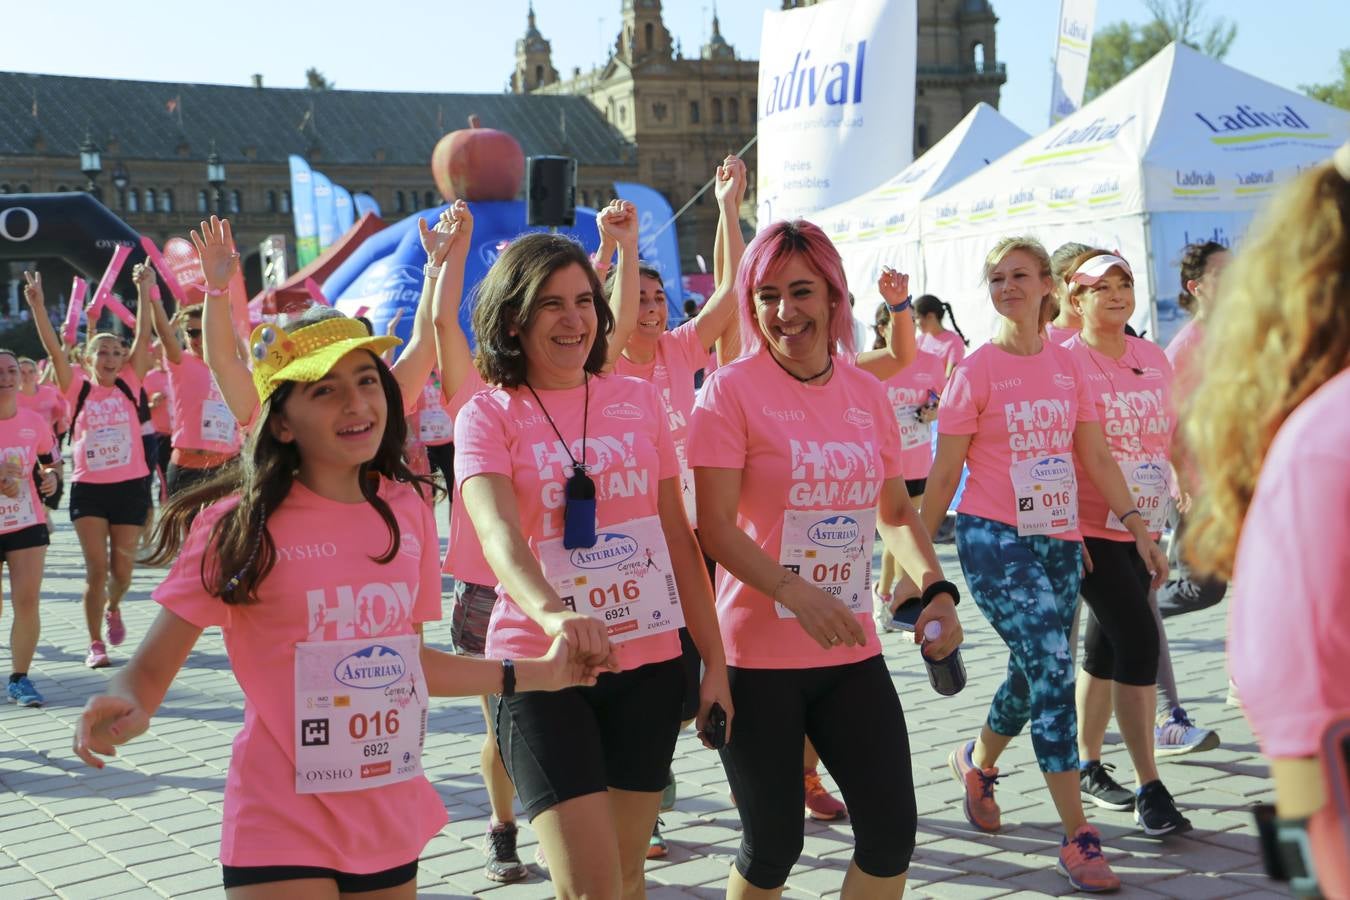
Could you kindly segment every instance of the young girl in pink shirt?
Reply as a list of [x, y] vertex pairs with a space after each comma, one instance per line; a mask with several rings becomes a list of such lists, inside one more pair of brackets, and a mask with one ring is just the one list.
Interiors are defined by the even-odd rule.
[[407, 428], [400, 389], [379, 354], [398, 339], [370, 336], [363, 325], [329, 308], [315, 306], [295, 320], [257, 327], [249, 341], [261, 413], [241, 459], [169, 503], [157, 528], [152, 564], [174, 563], [154, 597], [164, 608], [134, 657], [86, 707], [76, 732], [75, 752], [91, 766], [143, 731], [204, 628], [218, 626], [245, 699], [244, 727], [236, 739], [226, 790], [220, 854], [227, 896], [254, 896], [255, 886], [283, 882], [297, 896], [380, 891], [387, 897], [413, 898], [418, 854], [448, 818], [420, 765], [429, 696], [544, 690], [594, 681], [595, 670], [577, 662], [565, 640], [556, 641], [534, 660], [482, 662], [431, 650], [420, 640], [423, 623], [440, 617], [440, 590], [434, 518], [420, 495], [431, 486], [412, 475], [400, 459]]
[[923, 519], [930, 531], [938, 527], [954, 494], [963, 464], [970, 474], [957, 515], [957, 545], [964, 574], [978, 606], [1010, 648], [1009, 676], [996, 694], [979, 738], [959, 745], [949, 758], [952, 771], [963, 786], [965, 817], [980, 830], [998, 831], [1001, 817], [994, 795], [998, 756], [1029, 722], [1036, 756], [1064, 828], [1058, 866], [1078, 890], [1111, 891], [1120, 885], [1101, 852], [1099, 832], [1086, 821], [1080, 797], [1073, 673], [1068, 639], [1078, 596], [1082, 551], [1075, 463], [1080, 464], [1129, 531], [1156, 587], [1166, 575], [1166, 560], [1153, 541], [1103, 437], [1082, 364], [1068, 349], [1047, 343], [1042, 333], [1054, 300], [1049, 256], [1038, 242], [1023, 237], [1000, 240], [987, 257], [984, 273], [1000, 323], [994, 339], [967, 357], [952, 375], [940, 404], [938, 448], [923, 505]]
[[[645, 858], [678, 734], [684, 686], [677, 629], [686, 623], [705, 664], [699, 718], [701, 726], [716, 703], [733, 719], [722, 646], [706, 572], [680, 498], [678, 463], [661, 399], [648, 382], [604, 372], [610, 360], [613, 319], [597, 275], [581, 246], [562, 236], [530, 233], [509, 244], [480, 285], [474, 316], [479, 373], [488, 387], [471, 398], [456, 417], [456, 475], [462, 498], [499, 585], [485, 652], [493, 659], [530, 652], [565, 634], [581, 662], [596, 666], [611, 661], [622, 671], [602, 676], [593, 688], [499, 698], [496, 703], [497, 740], [518, 794], [538, 834], [559, 896], [640, 896]], [[610, 224], [618, 245], [621, 290], [636, 289], [637, 217], [630, 212]]]
[[130, 584], [137, 546], [150, 509], [149, 473], [141, 437], [140, 382], [149, 368], [152, 321], [154, 270], [149, 264], [138, 264], [133, 271], [138, 297], [135, 337], [129, 353], [115, 334], [94, 334], [86, 344], [87, 368], [71, 366], [48, 316], [39, 274], [26, 272], [25, 294], [40, 338], [54, 368], [58, 387], [72, 408], [71, 443], [73, 462], [70, 515], [83, 551], [86, 582], [83, 601], [90, 642], [86, 665], [93, 669], [110, 665], [102, 632], [106, 621], [108, 643], [117, 646], [126, 638], [119, 605]]
[[[969, 344], [957, 325], [951, 305], [930, 294], [925, 294], [914, 301], [914, 313], [919, 333], [917, 340], [918, 349], [942, 357], [948, 376], [964, 358]], [[948, 318], [954, 331], [947, 330], [943, 324], [944, 318]]]

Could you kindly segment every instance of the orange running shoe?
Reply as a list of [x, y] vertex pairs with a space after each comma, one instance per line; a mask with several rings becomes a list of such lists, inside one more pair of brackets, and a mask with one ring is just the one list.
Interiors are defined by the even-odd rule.
[[831, 795], [822, 784], [820, 776], [815, 769], [804, 770], [805, 796], [805, 812], [813, 819], [821, 821], [832, 821], [847, 817], [847, 809], [844, 803]]
[[949, 765], [955, 777], [964, 787], [964, 812], [968, 821], [978, 829], [988, 832], [998, 832], [1001, 826], [1001, 813], [994, 796], [994, 787], [998, 779], [998, 768], [981, 769], [974, 764], [972, 759], [974, 740], [958, 746], [949, 756]]
[[1110, 892], [1120, 889], [1121, 882], [1111, 869], [1102, 852], [1099, 832], [1092, 825], [1084, 824], [1071, 837], [1063, 839], [1057, 866], [1060, 872], [1066, 876], [1075, 889], [1086, 892]]

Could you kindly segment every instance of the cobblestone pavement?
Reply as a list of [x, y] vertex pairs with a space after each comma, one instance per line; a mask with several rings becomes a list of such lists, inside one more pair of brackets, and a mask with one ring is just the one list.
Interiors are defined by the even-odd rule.
[[[232, 737], [242, 720], [242, 698], [229, 670], [219, 631], [206, 633], [172, 687], [150, 731], [101, 772], [85, 768], [70, 753], [73, 722], [88, 695], [97, 691], [114, 670], [88, 671], [81, 605], [82, 558], [64, 510], [58, 513], [43, 601], [43, 633], [31, 675], [48, 701], [45, 709], [0, 708], [0, 898], [223, 897], [217, 861], [222, 796]], [[896, 634], [882, 640], [908, 719], [920, 819], [918, 846], [910, 872], [910, 895], [941, 898], [1036, 897], [1068, 894], [1068, 883], [1053, 868], [1060, 834], [1025, 734], [1005, 754], [999, 793], [1005, 831], [995, 836], [976, 832], [962, 819], [959, 788], [946, 768], [946, 756], [957, 742], [974, 736], [1005, 665], [1006, 651], [971, 602], [961, 605], [967, 640], [963, 653], [972, 682], [957, 698], [940, 698], [929, 689], [917, 650]], [[1221, 749], [1161, 763], [1164, 780], [1196, 827], [1190, 835], [1162, 842], [1142, 836], [1127, 813], [1089, 811], [1125, 884], [1121, 897], [1217, 898], [1275, 896], [1264, 879], [1246, 806], [1269, 796], [1269, 781], [1251, 732], [1238, 711], [1224, 704], [1223, 606], [1169, 621], [1171, 642], [1186, 705], [1196, 721], [1221, 732]], [[552, 884], [536, 871], [525, 883], [504, 887], [483, 879], [481, 846], [489, 809], [477, 770], [484, 725], [475, 699], [434, 702], [424, 763], [453, 820], [423, 853], [419, 881], [421, 897], [456, 897], [488, 892], [503, 900], [552, 896]], [[671, 855], [646, 867], [650, 897], [721, 897], [740, 827], [718, 759], [687, 733], [681, 737], [674, 765], [680, 795], [675, 812], [663, 814]], [[849, 824], [807, 823], [804, 854], [788, 881], [787, 897], [836, 896], [852, 851]], [[139, 570], [124, 609], [130, 637], [113, 659], [120, 665], [147, 628], [157, 607], [147, 597], [162, 573]], [[1105, 756], [1129, 785], [1129, 757], [1113, 730]], [[951, 544], [939, 547], [949, 577], [960, 575]], [[532, 861], [535, 839], [527, 827], [521, 830], [522, 859]], [[444, 624], [428, 627], [428, 640], [444, 643]]]

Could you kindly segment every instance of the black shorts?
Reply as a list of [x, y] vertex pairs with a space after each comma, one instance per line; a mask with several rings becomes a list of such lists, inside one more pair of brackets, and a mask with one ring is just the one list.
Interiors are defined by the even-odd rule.
[[626, 671], [602, 674], [595, 686], [571, 688], [554, 692], [534, 691], [496, 698], [496, 732], [500, 753], [529, 820], [564, 801], [610, 789], [657, 793], [665, 788], [679, 730], [685, 674], [679, 657]]
[[224, 465], [201, 468], [183, 467], [171, 462], [165, 471], [165, 486], [170, 499], [179, 493], [197, 486], [209, 480], [218, 474]]
[[925, 492], [926, 488], [926, 478], [920, 478], [918, 479], [905, 479], [905, 483], [908, 495], [911, 498], [922, 496]]
[[51, 543], [47, 524], [35, 524], [16, 531], [0, 535], [0, 560], [4, 560], [9, 552], [47, 546]]
[[144, 525], [149, 511], [149, 496], [146, 478], [142, 477], [119, 482], [103, 484], [80, 482], [72, 483], [70, 499], [70, 517], [73, 522], [84, 517], [104, 518], [111, 525]]
[[687, 628], [681, 626], [679, 633], [681, 648], [680, 662], [684, 681], [683, 702], [680, 716], [682, 722], [694, 719], [699, 712], [702, 668], [701, 655]]
[[328, 868], [300, 866], [222, 866], [224, 889], [267, 883], [305, 879], [327, 879], [335, 881], [340, 894], [378, 891], [400, 886], [416, 879], [418, 868], [418, 860], [379, 872], [364, 874], [351, 874]]

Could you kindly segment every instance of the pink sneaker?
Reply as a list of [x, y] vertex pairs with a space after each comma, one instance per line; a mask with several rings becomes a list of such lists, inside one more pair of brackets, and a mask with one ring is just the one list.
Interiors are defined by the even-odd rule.
[[994, 787], [998, 779], [998, 768], [982, 769], [974, 765], [972, 756], [974, 741], [960, 744], [949, 756], [949, 767], [964, 789], [963, 809], [967, 820], [978, 829], [988, 832], [998, 832], [1001, 826], [1001, 812], [994, 796]]
[[108, 608], [105, 614], [105, 619], [108, 643], [115, 647], [122, 644], [126, 636], [126, 629], [120, 614], [120, 608]]
[[97, 668], [108, 667], [110, 663], [104, 642], [100, 641], [95, 641], [91, 643], [88, 655], [86, 659], [86, 666], [92, 669]]
[[1078, 829], [1071, 838], [1063, 839], [1057, 866], [1060, 872], [1065, 874], [1075, 889], [1086, 892], [1111, 892], [1119, 889], [1121, 885], [1120, 878], [1113, 873], [1102, 852], [1099, 832], [1093, 826], [1085, 824]]
[[805, 806], [807, 814], [813, 819], [820, 821], [831, 821], [841, 819], [847, 816], [847, 808], [844, 803], [831, 795], [822, 784], [820, 776], [814, 768], [804, 772], [805, 792]]

